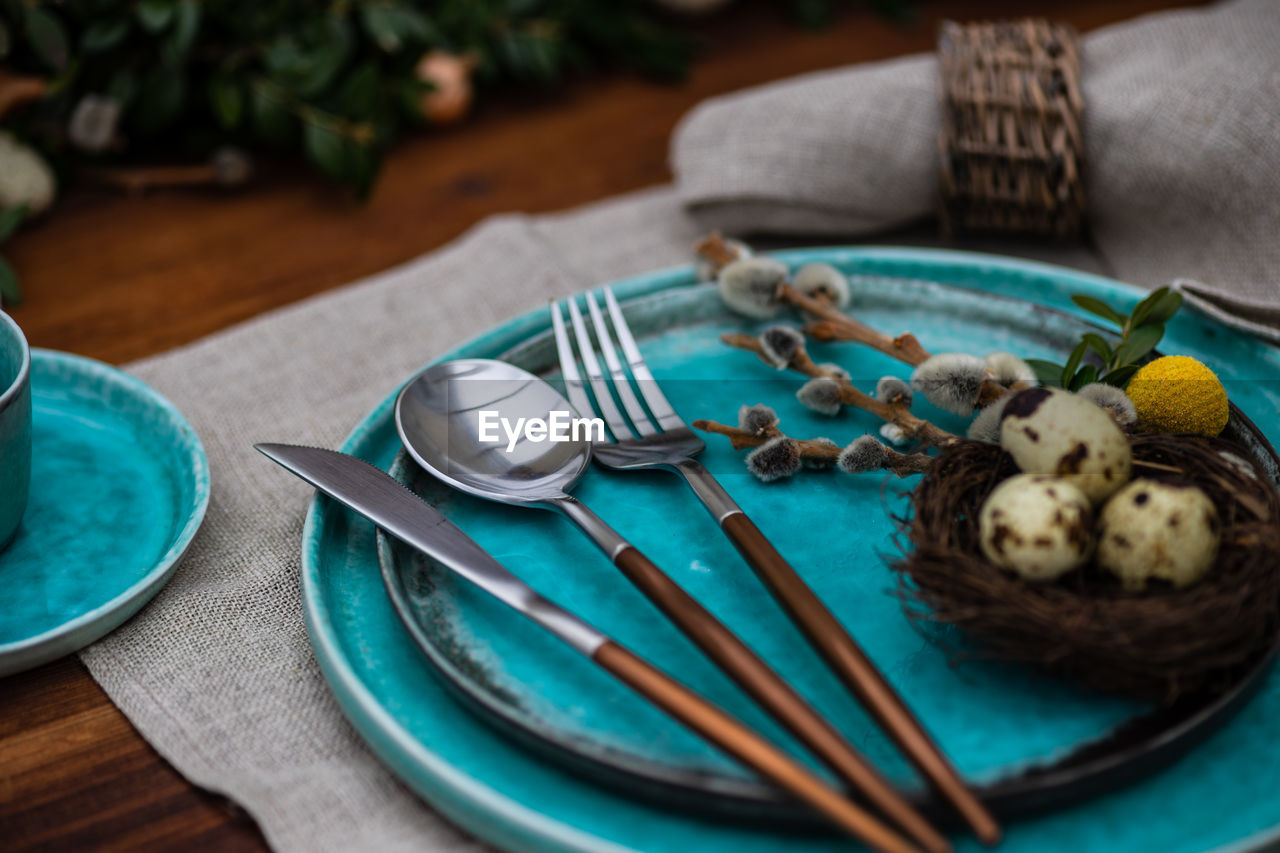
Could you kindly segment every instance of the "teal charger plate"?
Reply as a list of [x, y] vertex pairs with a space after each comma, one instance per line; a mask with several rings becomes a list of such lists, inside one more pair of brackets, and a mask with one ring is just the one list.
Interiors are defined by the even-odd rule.
[[[309, 512], [304, 542], [304, 608], [320, 665], [346, 713], [382, 759], [443, 813], [491, 842], [520, 849], [599, 850], [777, 849], [826, 850], [844, 846], [832, 838], [699, 817], [604, 791], [502, 738], [456, 703], [397, 620], [379, 581], [372, 526], [319, 498]], [[1093, 741], [1146, 709], [1131, 703], [1087, 696], [1024, 671], [976, 664], [948, 667], [942, 653], [909, 631], [888, 591], [892, 582], [880, 558], [891, 550], [888, 498], [878, 479], [799, 478], [783, 486], [755, 487], [741, 472], [740, 458], [711, 442], [705, 460], [764, 528], [828, 599], [833, 565], [869, 565], [855, 610], [839, 612], [968, 775], [981, 783], [1017, 772]], [[823, 259], [854, 275], [869, 289], [892, 287], [867, 317], [888, 332], [911, 330], [935, 350], [1013, 347], [1029, 356], [1059, 354], [1078, 330], [1063, 328], [1058, 313], [1036, 311], [1035, 304], [1071, 311], [1069, 293], [1084, 292], [1120, 305], [1133, 305], [1141, 293], [1116, 282], [1038, 264], [961, 253], [887, 249], [819, 249], [778, 254], [791, 264]], [[1165, 773], [1088, 805], [1091, 820], [1081, 821], [1077, 807], [1012, 826], [1007, 849], [1204, 849], [1248, 835], [1280, 822], [1280, 807], [1230, 784], [1206, 794], [1199, 780], [1280, 771], [1280, 749], [1260, 752], [1254, 741], [1280, 703], [1274, 676], [1228, 728]], [[608, 566], [551, 517], [443, 495], [446, 513], [533, 585], [621, 636], [759, 728], [774, 731], [731, 689], [641, 614], [618, 626], [618, 612], [645, 614], [644, 602], [611, 585]], [[682, 268], [616, 284], [651, 364], [663, 381], [686, 374], [695, 353], [703, 384], [676, 391], [676, 406], [686, 418], [730, 419], [738, 403], [764, 400], [776, 406], [793, 433], [850, 437], [875, 425], [852, 420], [813, 426], [791, 398], [796, 382], [767, 386], [770, 373], [739, 352], [723, 363], [710, 356], [717, 331], [748, 326], [724, 315]], [[676, 485], [629, 474], [617, 493], [637, 496], [613, 519], [668, 569], [690, 567], [678, 577], [768, 657], [806, 654], [739, 561], [717, 550], [723, 542], [695, 503], [657, 518], [654, 497], [677, 501]], [[1186, 313], [1172, 324], [1165, 348], [1201, 358], [1219, 369], [1236, 404], [1269, 432], [1274, 429], [1280, 359], [1274, 350]], [[500, 669], [520, 669], [519, 645], [552, 674], [539, 682], [525, 679], [555, 707], [582, 687], [565, 655], [521, 632], [510, 617], [492, 616], [462, 588], [450, 591], [475, 630], [474, 644], [489, 643]], [[505, 357], [534, 366], [554, 363], [544, 310], [513, 321], [443, 357]], [[703, 762], [711, 772], [731, 775], [737, 770], [631, 702], [619, 716], [638, 727], [629, 744], [626, 730], [612, 732], [626, 749], [640, 742], [660, 757]], [[802, 689], [893, 777], [906, 773], [894, 755], [822, 681], [821, 667], [801, 667]], [[796, 553], [804, 544], [804, 507], [818, 507], [861, 532], [841, 541], [841, 561], [816, 566]], [[355, 430], [343, 448], [387, 469], [398, 451], [389, 398]], [[866, 379], [903, 369], [833, 347], [829, 352]], [[1131, 820], [1127, 808], [1170, 814], [1213, 815], [1210, 826], [1190, 831], [1189, 823]], [[578, 574], [561, 580], [540, 560], [549, 537]], [[1002, 341], [989, 320], [994, 310], [1025, 338]], [[609, 477], [593, 471], [581, 488], [610, 492]], [[715, 570], [704, 589], [695, 574], [700, 557]], [[740, 599], [707, 600], [717, 589], [742, 591]], [[798, 508], [799, 515], [768, 513], [779, 501]], [[510, 643], [491, 632], [501, 619], [510, 626]], [[995, 695], [986, 707], [974, 697]]]
[[124, 622], [165, 585], [202, 521], [210, 497], [208, 462], [196, 433], [173, 405], [140, 380], [104, 363], [60, 352], [32, 349], [33, 452], [30, 497], [16, 539], [0, 553], [0, 677], [34, 667], [87, 646]]

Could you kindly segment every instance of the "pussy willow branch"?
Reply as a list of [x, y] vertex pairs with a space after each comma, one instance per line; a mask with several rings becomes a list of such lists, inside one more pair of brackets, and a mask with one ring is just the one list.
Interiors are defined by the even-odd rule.
[[[930, 355], [910, 333], [894, 338], [879, 332], [842, 312], [822, 295], [810, 296], [784, 283], [776, 293], [778, 300], [819, 319], [805, 327], [804, 331], [820, 341], [846, 341], [862, 343], [913, 366], [920, 364]], [[739, 258], [738, 250], [716, 232], [694, 243], [694, 252], [710, 262], [713, 272], [718, 273], [723, 267]]]
[[[696, 429], [726, 436], [735, 450], [758, 447], [775, 438], [787, 436], [775, 426], [755, 433], [710, 420], [697, 420], [691, 425]], [[900, 477], [926, 472], [935, 458], [923, 453], [902, 453], [885, 446], [886, 458], [881, 467]], [[790, 439], [797, 447], [801, 457], [812, 462], [819, 462], [829, 466], [835, 464], [842, 451], [840, 447], [824, 441], [803, 439]]]
[[[840, 341], [861, 343], [912, 366], [918, 366], [932, 356], [911, 333], [890, 337], [848, 316], [831, 305], [822, 295], [810, 296], [799, 291], [790, 285], [784, 284], [779, 289], [780, 299], [819, 319], [805, 325], [802, 330], [806, 335], [823, 342]], [[983, 381], [976, 408], [983, 408], [1014, 390], [1020, 390], [1030, 386], [1021, 382], [1007, 388], [990, 377]]]
[[[906, 402], [901, 400], [883, 401], [862, 392], [841, 374], [823, 367], [813, 361], [802, 346], [789, 363], [789, 369], [812, 378], [828, 378], [836, 381], [840, 387], [840, 403], [865, 410], [898, 427], [906, 437], [918, 440], [927, 445], [943, 447], [959, 442], [960, 437], [912, 414]], [[722, 341], [732, 347], [752, 352], [768, 362], [758, 338], [742, 333], [727, 333], [720, 336]]]
[[[825, 342], [835, 341], [860, 343], [914, 367], [920, 365], [932, 355], [913, 334], [907, 333], [894, 337], [881, 332], [857, 320], [839, 309], [823, 294], [808, 295], [785, 283], [779, 287], [776, 295], [779, 301], [792, 306], [814, 319], [803, 327], [802, 331], [813, 339]], [[715, 272], [738, 258], [738, 252], [716, 232], [695, 243], [694, 249], [697, 254], [710, 261]], [[1010, 390], [990, 378], [984, 381], [978, 400], [978, 407], [983, 408], [1006, 394]]]

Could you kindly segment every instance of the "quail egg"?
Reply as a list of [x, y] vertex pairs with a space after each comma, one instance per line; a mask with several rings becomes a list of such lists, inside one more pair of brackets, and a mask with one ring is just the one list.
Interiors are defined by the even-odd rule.
[[1006, 479], [988, 496], [979, 514], [980, 545], [984, 554], [995, 565], [1013, 571], [1028, 581], [1051, 581], [1083, 564], [1093, 551], [1092, 508], [1089, 500], [1081, 490], [1067, 481], [1043, 475], [1021, 474]]
[[1132, 458], [1128, 439], [1110, 416], [1093, 402], [1062, 390], [1035, 388], [1018, 392], [1005, 404], [1000, 421], [1000, 443], [1024, 473], [1056, 476], [1066, 480], [1081, 489], [1092, 502], [1098, 504], [1129, 480]]
[[1199, 581], [1214, 564], [1219, 546], [1219, 519], [1215, 506], [1203, 491], [1195, 486], [1139, 479], [1116, 492], [1102, 509], [1099, 517], [1097, 563], [1117, 576], [1128, 590], [1142, 590], [1151, 578], [1163, 579], [1180, 588]]

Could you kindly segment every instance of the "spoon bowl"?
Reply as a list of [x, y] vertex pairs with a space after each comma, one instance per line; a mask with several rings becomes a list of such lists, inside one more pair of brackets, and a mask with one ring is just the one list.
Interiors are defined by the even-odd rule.
[[535, 504], [562, 500], [590, 464], [591, 456], [590, 430], [558, 429], [553, 441], [547, 430], [578, 417], [572, 406], [548, 383], [519, 367], [497, 360], [469, 359], [440, 363], [421, 372], [400, 391], [395, 404], [396, 428], [407, 451], [416, 462], [445, 483], [475, 496], [505, 503]]

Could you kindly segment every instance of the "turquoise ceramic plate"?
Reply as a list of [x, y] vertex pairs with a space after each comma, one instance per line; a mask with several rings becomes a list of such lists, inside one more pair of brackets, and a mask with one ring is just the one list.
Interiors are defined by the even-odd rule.
[[38, 349], [32, 351], [33, 453], [30, 498], [16, 539], [0, 555], [0, 676], [27, 669], [70, 653], [98, 639], [130, 617], [164, 585], [201, 522], [209, 499], [209, 472], [201, 443], [185, 419], [168, 401], [139, 380], [107, 364], [68, 354]]
[[[407, 782], [449, 816], [493, 842], [523, 849], [583, 850], [836, 849], [841, 842], [824, 836], [699, 817], [606, 791], [496, 734], [451, 696], [397, 619], [380, 584], [372, 527], [320, 499], [309, 515], [304, 547], [304, 604], [318, 658], [342, 706], [373, 747]], [[809, 476], [766, 487], [745, 476], [739, 456], [714, 440], [703, 459], [853, 630], [968, 776], [981, 783], [993, 783], [1099, 740], [1147, 708], [1080, 692], [1020, 668], [969, 662], [956, 666], [905, 622], [883, 557], [894, 550], [890, 514], [901, 506], [896, 484], [877, 477]], [[1080, 330], [1075, 321], [1034, 304], [1071, 311], [1071, 292], [1084, 292], [1121, 305], [1134, 303], [1140, 294], [1117, 283], [1052, 267], [974, 255], [906, 250], [830, 250], [781, 253], [788, 263], [826, 260], [853, 274], [860, 316], [889, 332], [911, 330], [935, 351], [1012, 349], [1029, 356], [1059, 356]], [[423, 609], [418, 623], [435, 626], [461, 651], [453, 657], [471, 678], [516, 703], [536, 722], [653, 766], [694, 768], [729, 785], [752, 783], [737, 768], [469, 588], [458, 583], [443, 592], [425, 586], [408, 591]], [[596, 471], [578, 491], [771, 660], [891, 776], [910, 786], [911, 774], [821, 667], [696, 503], [673, 479]], [[1280, 705], [1273, 678], [1233, 723], [1166, 773], [1092, 804], [1099, 821], [1063, 821], [1071, 811], [1014, 825], [1008, 846], [1016, 850], [1088, 849], [1098, 827], [1107, 827], [1109, 849], [1201, 849], [1251, 833], [1280, 820], [1280, 806], [1227, 784], [1206, 793], [1196, 774], [1248, 778], [1260, 759], [1280, 769], [1280, 755], [1260, 754], [1252, 740]], [[433, 493], [447, 514], [526, 580], [609, 630], [762, 730], [786, 739], [707, 664], [562, 520], [532, 511], [517, 511], [447, 493]], [[651, 365], [684, 417], [731, 420], [740, 402], [770, 401], [793, 433], [847, 439], [877, 426], [855, 413], [833, 422], [810, 415], [792, 400], [796, 383], [715, 342], [719, 332], [753, 328], [722, 310], [711, 289], [692, 287], [688, 269], [624, 281], [616, 287]], [[1270, 429], [1280, 397], [1270, 380], [1280, 375], [1276, 352], [1188, 314], [1173, 322], [1166, 347], [1217, 365], [1240, 409]], [[555, 359], [542, 311], [513, 321], [445, 357], [501, 357], [549, 373]], [[398, 451], [389, 398], [358, 427], [343, 448], [387, 469]], [[830, 347], [820, 355], [845, 364], [864, 382], [903, 367], [856, 348]], [[1214, 813], [1197, 835], [1183, 822], [1131, 821], [1126, 808]]]

